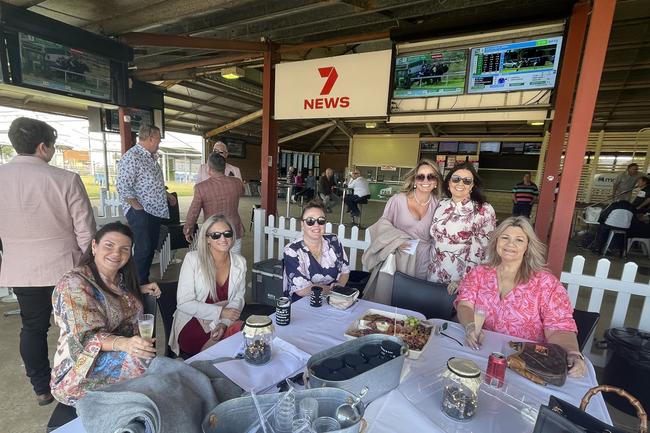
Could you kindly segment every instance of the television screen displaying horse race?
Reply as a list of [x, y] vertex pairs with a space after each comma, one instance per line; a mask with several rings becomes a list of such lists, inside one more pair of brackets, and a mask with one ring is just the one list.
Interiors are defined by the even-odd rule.
[[452, 51], [432, 51], [424, 53], [412, 53], [397, 55], [395, 63], [393, 99], [405, 98], [416, 98], [463, 94], [465, 86], [467, 63], [467, 50], [454, 50]]
[[469, 77], [468, 93], [502, 92], [549, 88], [554, 87], [560, 60], [562, 37], [547, 38], [475, 48], [471, 49], [470, 79]]
[[110, 60], [37, 37], [29, 34], [19, 33], [22, 83], [28, 85], [77, 95], [94, 99], [111, 100], [111, 87]]

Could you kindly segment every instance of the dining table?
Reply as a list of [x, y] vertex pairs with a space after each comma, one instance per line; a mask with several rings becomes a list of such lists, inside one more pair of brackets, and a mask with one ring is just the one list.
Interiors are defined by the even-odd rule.
[[[494, 351], [506, 354], [514, 353], [507, 344], [513, 337], [485, 330], [485, 337], [478, 351], [464, 344], [464, 328], [458, 323], [429, 318], [428, 324], [440, 328], [446, 323], [445, 333], [433, 333], [417, 359], [407, 358], [404, 363], [399, 386], [371, 402], [365, 409], [364, 417], [368, 425], [365, 433], [427, 432], [490, 433], [502, 432], [517, 433], [510, 428], [516, 425], [522, 433], [531, 433], [539, 405], [546, 404], [551, 394], [577, 406], [585, 393], [598, 384], [593, 366], [586, 358], [587, 370], [585, 376], [578, 378], [568, 377], [563, 386], [538, 385], [510, 370], [506, 370], [505, 383], [501, 390], [485, 386], [489, 400], [482, 413], [479, 405], [477, 422], [465, 423], [451, 420], [440, 415], [440, 404], [435, 395], [436, 385], [450, 358], [455, 357], [473, 361], [485, 373], [489, 357]], [[231, 359], [228, 364], [237, 363], [222, 371], [235, 371], [238, 364], [242, 370], [253, 368], [262, 383], [241, 383], [243, 373], [230, 378], [246, 390], [246, 385], [259, 393], [277, 392], [276, 384], [305, 370], [308, 357], [349, 340], [346, 330], [370, 310], [380, 311], [425, 319], [420, 313], [360, 299], [347, 310], [339, 310], [325, 303], [320, 307], [311, 307], [307, 296], [291, 304], [291, 316], [289, 326], [275, 326], [275, 335], [283, 344], [296, 348], [307, 356], [302, 357], [289, 368], [280, 369], [271, 365], [251, 366], [236, 356], [242, 351], [244, 340], [242, 333], [237, 333], [190, 358], [185, 362]], [[596, 394], [590, 401], [586, 412], [611, 425], [611, 419], [601, 394]], [[82, 421], [78, 418], [56, 430], [57, 433], [86, 433]], [[524, 407], [531, 412], [516, 422], [506, 412], [514, 408], [520, 413]]]

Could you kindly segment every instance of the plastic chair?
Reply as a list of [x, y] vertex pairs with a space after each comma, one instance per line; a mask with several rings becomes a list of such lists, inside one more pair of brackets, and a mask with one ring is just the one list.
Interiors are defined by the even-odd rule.
[[355, 217], [356, 216], [351, 216], [353, 224], [358, 225], [360, 229], [361, 227], [361, 221], [363, 212], [363, 208], [365, 204], [367, 204], [369, 199], [371, 196], [370, 195], [362, 197], [361, 197], [359, 201], [357, 202], [357, 206], [359, 210], [359, 215]]
[[577, 340], [578, 340], [579, 350], [582, 351], [586, 344], [592, 337], [600, 317], [600, 314], [596, 312], [592, 312], [574, 309], [573, 317], [578, 329]]
[[394, 275], [391, 305], [394, 306], [419, 312], [423, 314], [426, 318], [437, 318], [450, 321], [454, 314], [454, 309], [453, 302], [456, 295], [449, 295], [447, 291], [447, 284], [437, 283], [431, 282], [413, 277], [397, 271]]
[[641, 245], [644, 254], [646, 254], [650, 259], [650, 238], [642, 238], [637, 237], [629, 239], [627, 241], [626, 255], [630, 250], [633, 244], [637, 242]]
[[603, 257], [607, 252], [609, 247], [615, 235], [623, 235], [623, 248], [621, 248], [621, 257], [625, 256], [627, 243], [627, 231], [631, 224], [633, 218], [633, 214], [631, 211], [624, 209], [615, 209], [610, 213], [605, 221], [605, 225], [612, 227], [608, 236], [608, 238], [602, 253]]

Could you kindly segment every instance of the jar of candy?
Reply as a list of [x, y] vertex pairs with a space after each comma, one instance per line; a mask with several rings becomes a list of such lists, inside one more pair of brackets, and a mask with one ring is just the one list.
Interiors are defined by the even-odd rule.
[[244, 360], [252, 365], [261, 365], [266, 363], [271, 360], [272, 346], [272, 341], [274, 337], [274, 327], [271, 319], [267, 316], [255, 315], [251, 315], [246, 321], [242, 330], [245, 342]]
[[468, 420], [476, 414], [479, 387], [481, 383], [480, 372], [479, 368], [473, 361], [465, 359], [452, 357], [447, 361], [447, 369], [443, 374], [443, 384], [442, 411], [452, 419], [462, 421]]

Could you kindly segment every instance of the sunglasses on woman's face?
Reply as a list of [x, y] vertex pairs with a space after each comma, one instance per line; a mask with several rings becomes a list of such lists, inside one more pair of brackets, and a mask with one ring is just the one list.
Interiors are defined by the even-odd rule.
[[463, 177], [456, 175], [452, 175], [450, 179], [451, 182], [454, 183], [458, 183], [462, 181], [465, 185], [471, 185], [473, 182], [473, 178], [469, 177]]
[[214, 240], [216, 240], [220, 239], [223, 234], [223, 238], [229, 239], [233, 237], [233, 232], [231, 231], [225, 231], [223, 232], [215, 232], [207, 233], [207, 235], [206, 236]]
[[425, 179], [429, 181], [437, 180], [435, 174], [431, 173], [430, 173], [425, 176], [424, 174], [419, 174], [415, 176], [415, 179], [418, 181], [424, 181]]
[[308, 226], [312, 226], [316, 223], [321, 226], [326, 224], [326, 218], [324, 217], [312, 218], [314, 217], [307, 217], [309, 218], [304, 218], [303, 221]]

